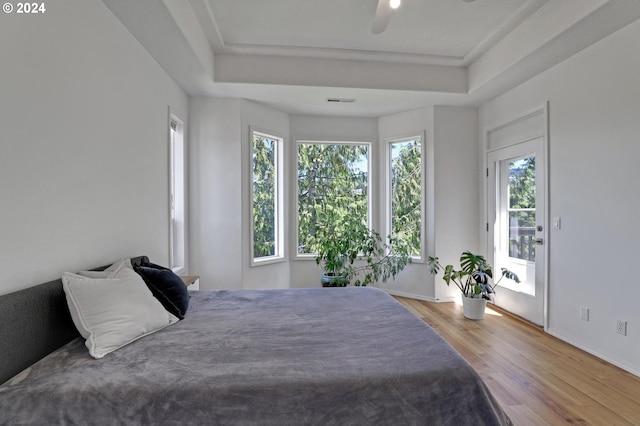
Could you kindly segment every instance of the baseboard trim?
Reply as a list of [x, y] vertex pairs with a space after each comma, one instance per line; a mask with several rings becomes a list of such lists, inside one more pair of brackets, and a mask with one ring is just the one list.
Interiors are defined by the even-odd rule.
[[385, 291], [389, 294], [393, 296], [396, 296], [408, 298], [424, 301], [431, 302], [435, 302], [437, 301], [433, 298], [422, 295], [410, 293], [402, 292], [394, 290], [386, 289], [382, 289]]
[[626, 371], [636, 376], [640, 377], [640, 371], [630, 366], [612, 359], [586, 346], [582, 345], [567, 337], [562, 334], [555, 331], [551, 328], [547, 329], [547, 333], [563, 341], [584, 351], [601, 359]]
[[454, 302], [455, 298], [453, 297], [445, 299], [439, 299], [418, 294], [404, 292], [388, 289], [384, 289], [389, 295], [414, 299], [424, 301], [437, 303], [448, 302]]

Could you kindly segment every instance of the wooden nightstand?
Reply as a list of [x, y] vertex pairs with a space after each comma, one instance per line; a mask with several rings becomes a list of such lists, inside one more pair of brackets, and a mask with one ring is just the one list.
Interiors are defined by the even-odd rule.
[[187, 287], [189, 291], [198, 291], [199, 289], [199, 281], [200, 277], [198, 276], [181, 276], [181, 278]]

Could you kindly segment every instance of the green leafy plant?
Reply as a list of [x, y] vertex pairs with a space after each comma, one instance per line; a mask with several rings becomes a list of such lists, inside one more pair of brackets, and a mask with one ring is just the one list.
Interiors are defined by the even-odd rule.
[[493, 301], [493, 296], [495, 292], [495, 288], [503, 278], [511, 279], [517, 283], [521, 282], [517, 275], [513, 272], [505, 268], [501, 268], [501, 276], [495, 283], [491, 284], [493, 277], [492, 267], [483, 256], [474, 254], [469, 251], [464, 251], [460, 258], [460, 268], [456, 269], [450, 264], [443, 267], [440, 263], [438, 257], [428, 257], [428, 265], [431, 273], [435, 275], [441, 270], [444, 270], [443, 278], [448, 286], [452, 281], [466, 297], [479, 297]]
[[344, 277], [344, 280], [340, 280], [332, 286], [345, 286], [350, 282], [356, 286], [364, 286], [379, 281], [385, 282], [390, 278], [394, 279], [397, 274], [408, 264], [412, 262], [412, 258], [408, 253], [408, 249], [399, 244], [394, 248], [395, 241], [388, 237], [388, 243], [384, 241], [378, 232], [369, 228], [356, 219], [335, 225], [320, 225], [315, 246], [317, 254], [315, 258], [316, 263], [321, 265], [325, 274], [330, 277]]

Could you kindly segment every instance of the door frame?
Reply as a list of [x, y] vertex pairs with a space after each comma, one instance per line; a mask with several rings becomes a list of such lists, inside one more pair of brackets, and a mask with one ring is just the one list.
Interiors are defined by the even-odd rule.
[[[551, 247], [550, 240], [550, 218], [549, 191], [550, 187], [549, 158], [549, 105], [548, 100], [543, 106], [535, 108], [514, 118], [504, 121], [500, 124], [492, 126], [483, 131], [484, 154], [483, 159], [485, 172], [484, 189], [484, 215], [486, 232], [482, 232], [485, 243], [487, 258], [493, 263], [494, 250], [490, 245], [489, 233], [494, 231], [489, 219], [493, 215], [489, 212], [496, 206], [489, 205], [489, 191], [495, 190], [490, 187], [489, 170], [489, 153], [537, 138], [542, 138], [542, 161], [544, 168], [544, 181], [542, 186], [543, 192], [544, 207], [541, 212], [545, 226], [542, 232], [545, 246], [543, 260], [544, 264], [542, 269], [543, 307], [543, 330], [548, 332], [549, 290], [549, 264]], [[492, 137], [500, 133], [505, 134], [503, 141], [492, 143]]]

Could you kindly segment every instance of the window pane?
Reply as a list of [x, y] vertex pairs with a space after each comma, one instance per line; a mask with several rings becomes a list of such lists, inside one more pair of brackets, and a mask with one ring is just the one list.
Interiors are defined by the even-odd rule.
[[185, 207], [185, 181], [184, 150], [183, 125], [177, 118], [172, 117], [170, 120], [170, 162], [170, 192], [169, 197], [171, 217], [170, 218], [170, 231], [169, 264], [170, 268], [176, 271], [180, 271], [185, 265], [185, 248], [186, 244], [185, 221], [186, 214]]
[[277, 208], [276, 204], [277, 184], [277, 140], [272, 139], [265, 135], [254, 133], [253, 138], [253, 232], [254, 239], [253, 244], [253, 258], [267, 257], [276, 255], [277, 220], [276, 216]]
[[535, 208], [535, 197], [536, 193], [535, 178], [535, 157], [530, 157], [509, 162], [509, 206], [511, 209], [526, 208]]
[[337, 232], [343, 223], [356, 220], [368, 225], [369, 167], [369, 144], [352, 144], [308, 143], [298, 143], [298, 254], [310, 254], [314, 252], [315, 237], [320, 226], [333, 227]]
[[421, 143], [420, 139], [390, 143], [391, 155], [391, 237], [401, 242], [409, 248], [409, 253], [413, 256], [421, 256], [422, 200], [422, 186]]
[[535, 262], [535, 228], [536, 224], [535, 207], [536, 186], [535, 181], [535, 156], [509, 161], [509, 257]]

